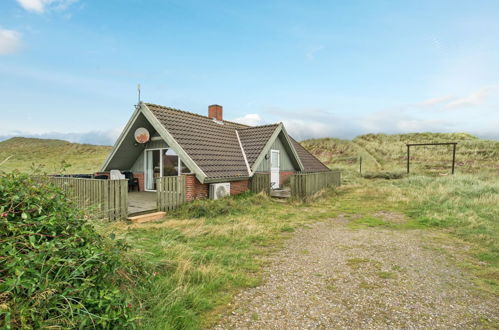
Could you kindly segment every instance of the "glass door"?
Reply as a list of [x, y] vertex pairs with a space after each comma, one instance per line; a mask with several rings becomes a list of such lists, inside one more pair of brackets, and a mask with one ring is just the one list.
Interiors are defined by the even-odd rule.
[[163, 176], [178, 176], [184, 174], [192, 173], [191, 172], [180, 159], [176, 153], [171, 149], [164, 148], [160, 149], [145, 149], [144, 165], [145, 185], [145, 191], [156, 191], [156, 179]]
[[145, 150], [145, 191], [156, 191], [156, 180], [161, 174], [161, 162], [160, 164], [161, 156], [161, 150], [157, 149], [152, 150]]

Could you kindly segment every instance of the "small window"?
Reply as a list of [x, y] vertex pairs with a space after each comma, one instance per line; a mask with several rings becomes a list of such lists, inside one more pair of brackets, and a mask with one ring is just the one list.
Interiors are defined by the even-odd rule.
[[178, 174], [178, 160], [179, 162], [178, 156], [172, 149], [168, 149], [164, 152], [163, 157], [163, 176], [177, 176]]
[[192, 173], [188, 167], [186, 166], [184, 162], [180, 160], [180, 174], [190, 174]]

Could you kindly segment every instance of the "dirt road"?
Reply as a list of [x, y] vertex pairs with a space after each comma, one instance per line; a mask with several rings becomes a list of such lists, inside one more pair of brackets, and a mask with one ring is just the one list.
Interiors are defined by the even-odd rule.
[[493, 328], [499, 324], [499, 298], [474, 289], [472, 280], [442, 253], [428, 245], [427, 231], [410, 230], [406, 231], [376, 228], [351, 229], [346, 218], [340, 217], [297, 231], [287, 243], [283, 250], [272, 256], [261, 286], [243, 291], [234, 300], [232, 313], [223, 317], [216, 329], [247, 329], [364, 328]]

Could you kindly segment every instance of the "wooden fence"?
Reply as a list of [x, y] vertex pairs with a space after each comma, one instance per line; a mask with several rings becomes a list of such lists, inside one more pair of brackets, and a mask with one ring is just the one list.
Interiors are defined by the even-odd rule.
[[180, 205], [186, 201], [186, 181], [185, 176], [168, 176], [158, 178], [156, 182], [157, 192], [157, 205], [158, 211], [166, 211], [176, 209]]
[[264, 191], [268, 194], [270, 194], [270, 174], [268, 173], [255, 173], [251, 179], [250, 180], [250, 190], [255, 193], [259, 193], [263, 191]]
[[62, 189], [72, 201], [76, 203], [78, 207], [89, 211], [101, 218], [106, 218], [110, 220], [117, 220], [126, 219], [128, 214], [128, 185], [127, 180], [104, 180], [62, 177], [49, 177], [49, 181]]
[[341, 183], [341, 171], [331, 171], [327, 172], [307, 173], [301, 173], [290, 176], [291, 196], [299, 199], [304, 199], [313, 195], [319, 191], [330, 186], [339, 186]]

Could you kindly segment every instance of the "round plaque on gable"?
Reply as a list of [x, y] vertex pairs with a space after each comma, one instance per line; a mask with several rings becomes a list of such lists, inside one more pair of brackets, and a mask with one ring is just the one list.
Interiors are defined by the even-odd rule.
[[146, 143], [150, 140], [150, 136], [149, 131], [145, 128], [141, 127], [137, 129], [136, 130], [134, 135], [136, 142], [143, 144]]

